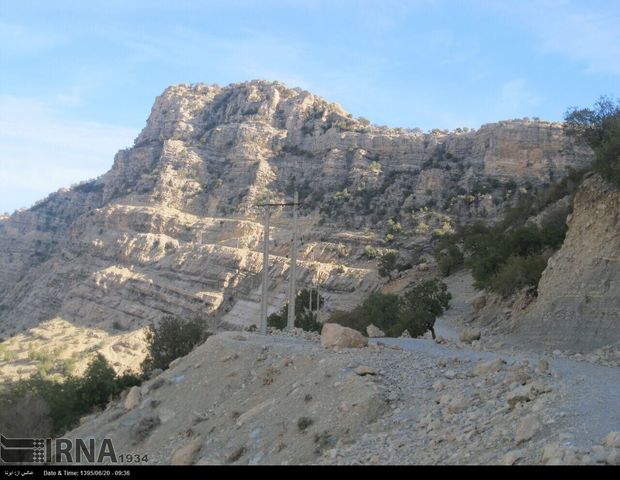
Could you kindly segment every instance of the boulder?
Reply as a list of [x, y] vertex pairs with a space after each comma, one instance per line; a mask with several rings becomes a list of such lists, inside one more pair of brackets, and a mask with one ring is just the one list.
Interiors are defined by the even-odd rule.
[[479, 340], [481, 337], [481, 332], [479, 329], [467, 328], [460, 333], [459, 339], [461, 342], [470, 344], [474, 341]]
[[518, 445], [522, 443], [530, 440], [537, 434], [541, 427], [541, 423], [536, 415], [528, 415], [521, 420], [517, 426], [515, 433], [515, 443]]
[[359, 332], [347, 327], [332, 323], [327, 323], [323, 325], [321, 333], [321, 345], [325, 348], [361, 348], [368, 345], [368, 338], [364, 336]]
[[473, 308], [476, 313], [486, 306], [487, 300], [487, 298], [485, 294], [480, 294], [474, 298], [471, 302], [471, 304]]
[[194, 463], [194, 459], [196, 455], [202, 446], [202, 442], [200, 436], [175, 451], [172, 456], [170, 462], [171, 465], [191, 465]]
[[141, 389], [137, 386], [133, 386], [129, 391], [124, 401], [124, 408], [127, 410], [131, 410], [135, 408], [140, 404], [141, 398]]
[[380, 338], [385, 337], [385, 333], [380, 329], [374, 325], [372, 324], [371, 324], [366, 327], [366, 331], [369, 338]]

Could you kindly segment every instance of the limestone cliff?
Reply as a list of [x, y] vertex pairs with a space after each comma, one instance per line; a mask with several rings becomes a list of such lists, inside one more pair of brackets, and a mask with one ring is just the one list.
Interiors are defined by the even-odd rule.
[[551, 257], [539, 283], [539, 297], [527, 310], [523, 319], [519, 320], [521, 334], [531, 341], [553, 348], [587, 351], [609, 344], [620, 341], [620, 191], [612, 187], [598, 176], [592, 176], [584, 181], [574, 200], [574, 210], [568, 221], [568, 232], [562, 248]]
[[[399, 248], [405, 256], [413, 244], [425, 244], [432, 233], [450, 231], [456, 222], [495, 218], [521, 194], [562, 177], [569, 167], [581, 167], [590, 161], [590, 154], [564, 136], [561, 124], [529, 120], [507, 121], [482, 126], [479, 130], [435, 131], [428, 133], [412, 130], [380, 128], [351, 117], [341, 107], [300, 89], [289, 89], [278, 83], [255, 81], [223, 87], [200, 84], [171, 86], [156, 100], [147, 123], [132, 148], [118, 152], [111, 170], [100, 178], [54, 193], [31, 208], [0, 219], [0, 335], [6, 337], [52, 319], [65, 320], [82, 327], [102, 329], [113, 335], [134, 330], [167, 314], [185, 316], [196, 312], [213, 313], [226, 322], [242, 325], [257, 323], [262, 217], [256, 205], [269, 190], [272, 200], [285, 200], [297, 189], [302, 200], [299, 287], [320, 281], [330, 310], [353, 305], [379, 285], [375, 261], [365, 254], [365, 247]], [[272, 310], [279, 307], [286, 291], [291, 212], [273, 211], [270, 288]]]

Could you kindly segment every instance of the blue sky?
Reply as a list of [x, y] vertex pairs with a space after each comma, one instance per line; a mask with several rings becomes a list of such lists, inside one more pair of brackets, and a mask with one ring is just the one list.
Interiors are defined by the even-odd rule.
[[292, 0], [60, 1], [0, 0], [0, 212], [28, 206], [56, 189], [84, 179], [96, 177], [111, 168], [114, 152], [129, 145], [144, 125], [155, 97], [169, 84], [203, 82], [223, 85], [258, 78], [278, 80], [292, 87], [299, 86], [338, 103], [354, 115], [368, 117], [373, 123], [421, 129], [471, 127], [502, 119], [527, 117], [560, 120], [568, 106], [590, 106], [600, 94], [620, 95], [620, 1], [506, 0]]

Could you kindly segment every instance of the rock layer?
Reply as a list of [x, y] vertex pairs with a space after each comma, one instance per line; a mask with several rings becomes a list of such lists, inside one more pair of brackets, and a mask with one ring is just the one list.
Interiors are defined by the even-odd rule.
[[[301, 241], [298, 274], [301, 287], [321, 282], [327, 311], [351, 307], [380, 285], [375, 262], [367, 252], [398, 247], [406, 255], [410, 247], [425, 243], [434, 232], [451, 232], [455, 223], [495, 218], [523, 192], [562, 177], [568, 167], [581, 167], [590, 160], [590, 152], [573, 144], [563, 133], [561, 124], [529, 120], [507, 121], [482, 126], [479, 130], [435, 131], [425, 134], [420, 131], [377, 127], [351, 117], [341, 107], [300, 89], [289, 89], [278, 83], [254, 81], [222, 87], [201, 84], [171, 86], [156, 100], [147, 123], [131, 148], [118, 152], [111, 170], [100, 178], [54, 193], [31, 208], [0, 219], [0, 335], [7, 337], [47, 320], [66, 320], [76, 325], [106, 329], [111, 335], [140, 328], [167, 315], [213, 314], [218, 321], [244, 326], [257, 323], [260, 287], [262, 215], [257, 205], [268, 191], [273, 201], [287, 200], [297, 188], [303, 203], [300, 209]], [[269, 311], [279, 309], [285, 299], [291, 235], [291, 211], [273, 209]]]

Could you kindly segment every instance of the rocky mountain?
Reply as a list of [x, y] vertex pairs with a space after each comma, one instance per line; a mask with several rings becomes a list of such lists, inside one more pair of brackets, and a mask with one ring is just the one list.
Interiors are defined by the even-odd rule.
[[[262, 80], [222, 87], [204, 84], [171, 86], [156, 100], [146, 125], [131, 148], [118, 152], [111, 170], [99, 178], [56, 192], [28, 209], [0, 219], [0, 336], [23, 338], [12, 353], [26, 362], [41, 336], [57, 338], [59, 358], [69, 342], [62, 332], [75, 327], [93, 342], [79, 340], [69, 355], [104, 348], [119, 354], [113, 358], [118, 368], [137, 362], [140, 357], [128, 343], [146, 323], [170, 315], [212, 314], [215, 320], [243, 327], [257, 322], [260, 288], [262, 213], [256, 205], [269, 193], [273, 201], [289, 200], [295, 190], [299, 190], [301, 239], [298, 274], [300, 287], [320, 283], [330, 310], [352, 306], [382, 283], [377, 274], [376, 252], [398, 247], [404, 268], [425, 269], [425, 248], [431, 235], [451, 231], [457, 223], [495, 219], [522, 194], [561, 178], [570, 167], [579, 168], [591, 161], [591, 152], [564, 135], [562, 124], [526, 119], [487, 124], [476, 130], [423, 132], [374, 126], [364, 119], [355, 119], [340, 107], [307, 92]], [[270, 277], [270, 310], [280, 308], [286, 291], [292, 213], [284, 208], [273, 211]]]

